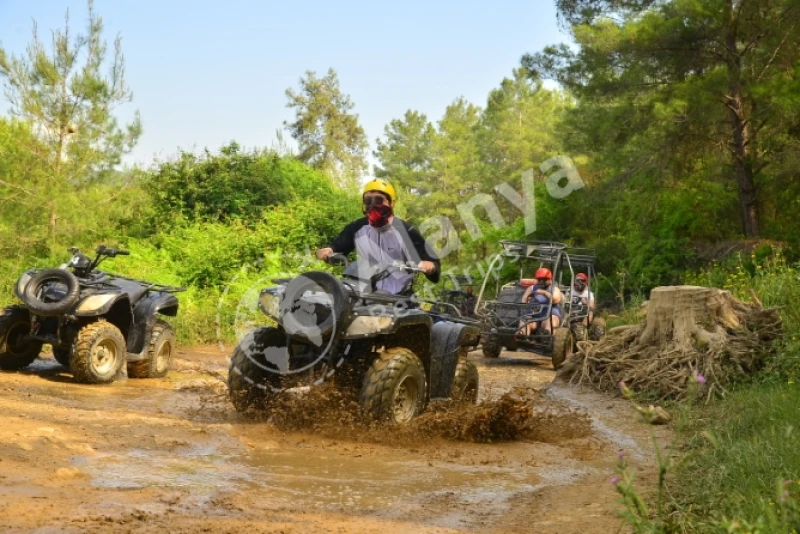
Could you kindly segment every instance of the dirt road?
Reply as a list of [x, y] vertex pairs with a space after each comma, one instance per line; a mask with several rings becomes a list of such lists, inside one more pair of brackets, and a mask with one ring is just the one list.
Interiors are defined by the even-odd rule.
[[617, 496], [609, 482], [620, 449], [637, 465], [649, 464], [648, 429], [637, 423], [632, 409], [622, 401], [551, 384], [554, 374], [547, 358], [514, 353], [490, 362], [473, 353], [481, 374], [481, 399], [493, 399], [514, 387], [545, 389], [535, 433], [518, 441], [492, 444], [459, 442], [428, 435], [416, 440], [385, 433], [281, 431], [271, 425], [239, 418], [224, 399], [225, 355], [213, 348], [180, 352], [173, 373], [161, 380], [130, 380], [105, 387], [75, 385], [64, 368], [46, 355], [23, 373], [0, 373], [0, 531], [42, 533], [234, 533], [441, 533], [464, 532], [607, 533], [619, 531]]

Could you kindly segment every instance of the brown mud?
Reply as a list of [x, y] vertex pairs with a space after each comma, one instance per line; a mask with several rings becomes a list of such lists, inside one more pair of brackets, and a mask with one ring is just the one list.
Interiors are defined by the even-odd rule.
[[429, 533], [475, 532], [598, 533], [625, 531], [617, 515], [618, 500], [610, 481], [618, 451], [625, 450], [632, 465], [644, 470], [639, 479], [646, 483], [651, 476], [652, 456], [648, 428], [637, 422], [636, 411], [622, 400], [552, 382], [554, 375], [547, 357], [510, 352], [495, 361], [472, 354], [481, 375], [480, 405], [474, 408], [433, 405], [426, 414], [405, 428], [379, 429], [359, 421], [333, 393], [312, 389], [296, 402], [289, 402], [271, 422], [248, 419], [235, 413], [225, 397], [226, 356], [214, 347], [180, 351], [172, 372], [165, 379], [127, 381], [104, 387], [75, 385], [66, 370], [46, 355], [25, 372], [0, 374], [0, 532], [71, 533], [228, 533], [418, 532]]

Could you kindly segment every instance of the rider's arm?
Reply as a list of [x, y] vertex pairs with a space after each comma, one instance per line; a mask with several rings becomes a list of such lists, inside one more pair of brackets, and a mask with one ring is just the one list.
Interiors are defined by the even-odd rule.
[[563, 295], [561, 291], [558, 287], [554, 285], [553, 293], [552, 296], [552, 300], [553, 304], [557, 304], [561, 303], [563, 299]]
[[532, 292], [534, 287], [535, 286], [530, 286], [525, 289], [525, 290], [521, 299], [522, 303], [528, 303]]
[[348, 254], [355, 250], [355, 237], [357, 232], [367, 224], [367, 218], [361, 218], [347, 225], [344, 229], [334, 240], [330, 247], [335, 253]]
[[433, 251], [430, 251], [428, 246], [427, 246], [424, 238], [418, 230], [414, 227], [409, 225], [407, 228], [408, 235], [420, 261], [427, 261], [433, 263], [436, 269], [431, 273], [426, 273], [425, 276], [433, 283], [438, 283], [440, 278], [441, 268], [440, 261]]

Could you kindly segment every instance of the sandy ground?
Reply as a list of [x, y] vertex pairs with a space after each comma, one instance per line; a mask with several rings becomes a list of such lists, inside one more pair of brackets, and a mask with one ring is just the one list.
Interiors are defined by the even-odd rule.
[[[471, 355], [481, 371], [481, 399], [492, 399], [515, 387], [544, 390], [540, 397], [554, 416], [542, 419], [535, 433], [517, 441], [485, 444], [451, 441], [428, 434], [417, 439], [343, 430], [339, 435], [308, 431], [284, 432], [265, 422], [251, 422], [233, 412], [224, 395], [225, 354], [212, 347], [181, 351], [167, 379], [126, 381], [108, 386], [74, 385], [67, 370], [45, 355], [24, 372], [0, 373], [0, 531], [47, 533], [202, 533], [447, 533], [460, 532], [609, 533], [626, 531], [617, 516], [618, 497], [609, 481], [620, 449], [643, 471], [642, 481], [651, 478], [652, 455], [648, 427], [637, 422], [635, 412], [624, 401], [556, 383], [548, 358], [511, 352], [496, 360], [484, 360], [477, 351]], [[662, 439], [669, 429], [658, 428]]]

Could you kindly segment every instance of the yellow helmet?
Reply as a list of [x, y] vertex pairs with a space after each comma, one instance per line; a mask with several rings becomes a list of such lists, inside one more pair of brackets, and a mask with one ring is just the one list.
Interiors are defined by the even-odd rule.
[[395, 189], [390, 183], [383, 179], [377, 178], [367, 183], [364, 187], [362, 192], [362, 196], [366, 193], [372, 191], [378, 191], [388, 196], [393, 203], [396, 203], [397, 199]]

